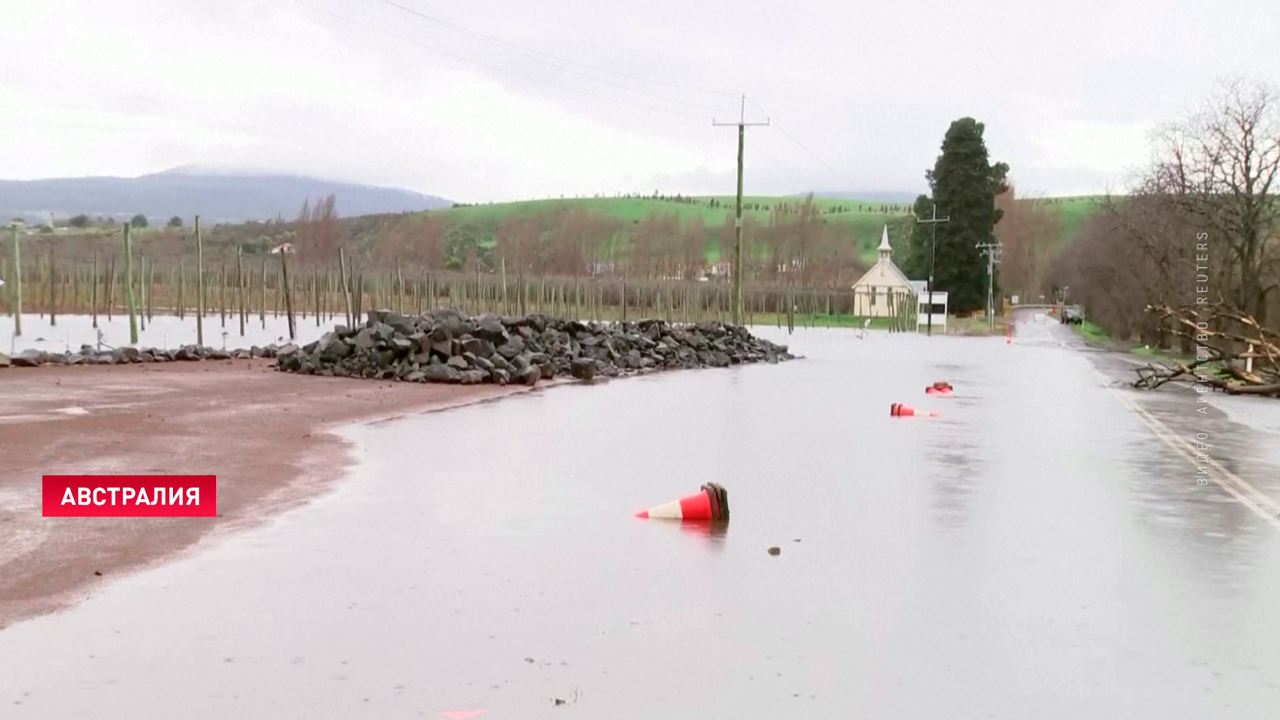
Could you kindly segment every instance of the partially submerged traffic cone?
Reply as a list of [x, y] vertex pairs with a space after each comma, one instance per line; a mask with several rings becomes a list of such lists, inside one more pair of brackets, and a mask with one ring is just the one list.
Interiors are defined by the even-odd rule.
[[1006, 343], [1011, 345], [1012, 339], [1012, 326], [1011, 324], [1007, 326]]
[[727, 491], [716, 483], [708, 483], [703, 485], [698, 493], [638, 512], [635, 517], [643, 518], [689, 520], [729, 520], [729, 509], [727, 499]]
[[891, 407], [891, 416], [896, 417], [911, 417], [915, 416], [928, 417], [938, 417], [937, 413], [929, 411], [918, 411], [908, 406], [898, 403], [894, 403]]
[[939, 381], [926, 388], [925, 393], [931, 395], [941, 395], [946, 396], [953, 392], [955, 388], [945, 381]]

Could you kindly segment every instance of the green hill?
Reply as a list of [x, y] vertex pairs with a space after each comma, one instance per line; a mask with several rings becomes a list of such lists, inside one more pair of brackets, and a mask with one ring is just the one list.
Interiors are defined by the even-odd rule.
[[[638, 224], [651, 213], [673, 214], [683, 223], [694, 217], [701, 217], [708, 229], [708, 261], [717, 262], [722, 252], [714, 233], [734, 212], [735, 196], [693, 196], [689, 197], [629, 197], [569, 198], [458, 206], [430, 212], [442, 216], [452, 225], [473, 225], [483, 233], [482, 246], [492, 246], [494, 233], [501, 222], [514, 215], [551, 214], [559, 210], [572, 208], [590, 211], [631, 224]], [[824, 222], [845, 224], [863, 259], [874, 262], [882, 225], [889, 220], [910, 213], [910, 205], [867, 200], [814, 198]], [[765, 225], [776, 206], [800, 204], [804, 198], [775, 196], [744, 196], [744, 217]]]

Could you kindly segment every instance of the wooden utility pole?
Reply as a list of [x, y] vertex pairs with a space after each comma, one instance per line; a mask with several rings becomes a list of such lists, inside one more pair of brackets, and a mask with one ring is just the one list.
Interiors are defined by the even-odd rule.
[[934, 202], [931, 219], [923, 219], [913, 216], [914, 222], [931, 224], [930, 261], [928, 284], [928, 296], [927, 335], [931, 336], [933, 308], [933, 299], [936, 237], [936, 228], [938, 223], [949, 222], [949, 216], [938, 218], [937, 213], [937, 206]]
[[742, 232], [742, 214], [744, 151], [745, 128], [749, 126], [766, 126], [770, 124], [767, 118], [765, 122], [746, 123], [745, 118], [745, 95], [742, 96], [739, 122], [733, 123], [724, 123], [713, 121], [713, 126], [734, 126], [738, 127], [737, 184], [735, 226], [735, 243], [732, 276], [732, 322], [736, 325], [740, 325], [743, 317], [742, 298], [743, 253]]
[[987, 255], [988, 265], [988, 279], [987, 312], [990, 328], [994, 327], [995, 308], [993, 291], [994, 287], [994, 266], [1000, 262], [1002, 244], [997, 243], [981, 243], [975, 246], [983, 254]]

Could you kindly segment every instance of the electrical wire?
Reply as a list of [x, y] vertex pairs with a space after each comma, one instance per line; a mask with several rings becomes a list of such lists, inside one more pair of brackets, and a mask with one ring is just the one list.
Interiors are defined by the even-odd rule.
[[481, 62], [422, 43], [314, 5], [303, 0], [291, 0], [296, 3], [312, 10], [381, 35], [401, 41], [458, 61], [470, 64], [526, 81], [597, 99], [647, 110], [694, 118], [705, 119], [705, 115], [638, 103], [596, 94], [525, 75]]
[[[420, 18], [461, 33], [499, 48], [558, 69], [624, 90], [664, 101], [719, 113], [723, 109], [660, 95], [631, 87], [602, 78], [568, 67], [559, 63], [566, 63], [592, 69], [596, 71], [630, 78], [634, 80], [656, 84], [670, 85], [579, 63], [518, 45], [427, 14], [392, 0], [379, 0], [384, 4]], [[690, 88], [682, 88], [694, 92], [707, 92]], [[730, 93], [721, 93], [715, 90], [716, 94], [733, 95]]]

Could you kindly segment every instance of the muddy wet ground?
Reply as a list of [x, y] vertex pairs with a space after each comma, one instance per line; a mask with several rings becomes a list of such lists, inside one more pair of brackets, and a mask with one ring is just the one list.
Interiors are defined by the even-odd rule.
[[[1214, 457], [1272, 500], [1278, 499], [1268, 406], [1224, 403], [1202, 419], [1187, 393], [1140, 394], [1109, 385], [1127, 372], [1115, 357], [1084, 352], [1065, 328], [1025, 317], [1012, 346], [1000, 338], [940, 338], [814, 330], [790, 338], [807, 360], [782, 365], [685, 372], [524, 395], [489, 404], [349, 429], [359, 461], [348, 478], [321, 497], [255, 530], [209, 542], [195, 556], [119, 580], [72, 609], [0, 630], [0, 707], [12, 718], [136, 716], [353, 718], [436, 717], [454, 711], [483, 711], [482, 718], [592, 717], [1037, 718], [1274, 718], [1280, 698], [1280, 529], [1218, 485], [1198, 486], [1194, 469], [1123, 398], [1144, 408], [1175, 436], [1205, 427], [1223, 442]], [[693, 492], [705, 481], [728, 487], [733, 520], [722, 529], [634, 519], [634, 511]], [[940, 412], [939, 418], [890, 419], [894, 401]], [[922, 389], [937, 379], [954, 384], [954, 397], [926, 397]]]

